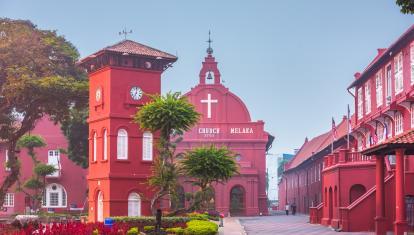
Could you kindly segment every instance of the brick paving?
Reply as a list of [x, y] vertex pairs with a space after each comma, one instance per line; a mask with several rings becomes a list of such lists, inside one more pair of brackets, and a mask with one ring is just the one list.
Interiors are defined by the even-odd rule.
[[284, 215], [273, 215], [275, 216], [252, 217], [240, 217], [239, 220], [248, 235], [253, 235], [257, 234], [264, 235], [307, 235], [359, 235], [375, 234], [370, 232], [355, 232], [351, 233], [341, 232], [337, 232], [328, 227], [308, 223], [310, 217], [303, 215], [288, 216]]

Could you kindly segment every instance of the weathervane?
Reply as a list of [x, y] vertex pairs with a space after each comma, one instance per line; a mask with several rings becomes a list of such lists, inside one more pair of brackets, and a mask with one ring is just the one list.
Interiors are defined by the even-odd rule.
[[207, 52], [210, 56], [213, 52], [213, 49], [211, 47], [211, 43], [213, 42], [210, 37], [211, 33], [209, 29], [209, 37], [208, 42], [207, 40], [209, 47], [208, 45]]
[[122, 35], [123, 34], [125, 39], [126, 39], [128, 34], [132, 34], [132, 30], [129, 31], [129, 33], [125, 27], [120, 33], [119, 31], [119, 35]]

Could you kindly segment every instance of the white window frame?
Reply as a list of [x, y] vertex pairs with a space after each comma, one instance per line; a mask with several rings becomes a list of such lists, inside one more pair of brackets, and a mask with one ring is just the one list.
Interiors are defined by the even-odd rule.
[[128, 132], [124, 129], [119, 129], [117, 135], [117, 159], [120, 160], [127, 160], [128, 158]]
[[93, 159], [92, 158], [93, 162], [96, 162], [97, 160], [97, 133], [95, 130], [93, 137], [93, 151], [92, 155]]
[[386, 89], [386, 103], [387, 107], [391, 102], [392, 92], [392, 69], [391, 64], [389, 64], [385, 67], [385, 71]]
[[410, 82], [411, 80], [411, 85], [413, 85], [414, 83], [414, 44], [413, 42], [410, 46], [410, 57], [411, 73], [411, 77]]
[[395, 58], [394, 56], [394, 68], [395, 86], [395, 93], [398, 94], [402, 92], [403, 90], [403, 56], [401, 51]]
[[376, 74], [375, 78], [376, 90], [376, 99], [377, 107], [380, 107], [383, 103], [383, 83], [382, 72], [381, 70]]
[[138, 193], [133, 192], [128, 195], [128, 216], [141, 216], [141, 198]]
[[411, 128], [414, 128], [414, 105], [410, 105], [410, 118]]
[[358, 119], [361, 119], [363, 116], [363, 105], [364, 101], [363, 100], [362, 89], [361, 87], [357, 89], [357, 93], [358, 105]]
[[[43, 197], [43, 208], [66, 208], [67, 206], [67, 192], [65, 188], [61, 185], [59, 184], [54, 183], [47, 185], [45, 189], [45, 194]], [[51, 194], [57, 195], [57, 205], [51, 205]], [[53, 186], [56, 186], [56, 189], [53, 189]]]
[[58, 150], [48, 150], [48, 165], [51, 165], [55, 167], [56, 171], [52, 174], [48, 175], [48, 177], [58, 177], [60, 174], [61, 166], [60, 155], [60, 151]]
[[392, 137], [393, 133], [394, 124], [393, 124], [392, 120], [388, 119], [386, 119], [387, 124], [388, 128], [387, 133], [387, 138], [388, 138]]
[[150, 132], [147, 131], [143, 133], [142, 146], [143, 151], [142, 155], [142, 159], [145, 161], [152, 161], [153, 159], [153, 134]]
[[381, 124], [379, 124], [377, 128], [377, 133], [378, 143], [379, 143], [385, 140], [384, 131], [384, 126]]
[[397, 135], [403, 133], [403, 115], [399, 112], [398, 111], [395, 115], [395, 135]]
[[368, 80], [368, 81], [365, 85], [365, 114], [369, 114], [371, 111], [371, 91], [370, 80]]
[[4, 198], [4, 202], [3, 207], [6, 207], [11, 208], [9, 207], [14, 207], [15, 196], [14, 193], [6, 193]]
[[103, 160], [107, 160], [108, 158], [108, 141], [107, 137], [108, 139], [107, 129], [104, 129], [103, 136]]
[[9, 153], [7, 148], [5, 151], [5, 171], [11, 171], [11, 168], [9, 167], [7, 167], [7, 163], [9, 160]]

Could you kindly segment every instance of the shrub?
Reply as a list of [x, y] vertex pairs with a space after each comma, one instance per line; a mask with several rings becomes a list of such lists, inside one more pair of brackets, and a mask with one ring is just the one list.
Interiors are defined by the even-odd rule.
[[166, 232], [170, 234], [183, 235], [185, 230], [186, 229], [184, 229], [180, 227], [173, 227], [175, 228], [170, 228], [166, 229]]
[[[115, 223], [120, 225], [123, 224], [127, 225], [131, 227], [137, 227], [141, 231], [145, 231], [144, 227], [147, 226], [154, 226], [156, 223], [155, 217], [146, 217], [143, 216], [139, 217], [113, 217]], [[190, 221], [191, 219], [187, 217], [162, 217], [162, 222], [161, 226], [165, 228], [180, 227], [186, 227], [186, 222]]]
[[155, 226], [144, 226], [144, 231], [147, 233], [155, 230]]
[[189, 222], [187, 222], [187, 227], [184, 231], [184, 234], [187, 235], [213, 235], [217, 234], [218, 230], [218, 225], [214, 223], [209, 221], [199, 220], [193, 220]]
[[131, 228], [127, 231], [127, 235], [138, 235], [139, 233], [139, 231], [137, 227], [133, 227]]
[[208, 214], [203, 213], [203, 214], [198, 213], [194, 212], [192, 213], [188, 213], [187, 216], [192, 220], [209, 220], [209, 218]]

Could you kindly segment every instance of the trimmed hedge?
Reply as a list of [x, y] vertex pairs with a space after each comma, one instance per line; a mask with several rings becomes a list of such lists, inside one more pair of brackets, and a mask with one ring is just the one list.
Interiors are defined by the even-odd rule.
[[187, 222], [187, 227], [184, 231], [184, 234], [187, 235], [213, 235], [217, 234], [218, 230], [218, 225], [213, 222], [201, 220], [194, 220]]
[[[127, 224], [127, 225], [132, 227], [136, 227], [141, 231], [146, 231], [143, 229], [147, 226], [153, 226], [157, 223], [155, 217], [151, 216], [149, 217], [141, 216], [139, 217], [111, 217], [113, 218], [115, 223], [120, 225], [123, 224]], [[190, 221], [191, 219], [187, 217], [162, 217], [161, 223], [161, 227], [165, 228], [180, 227], [186, 227], [186, 223]]]
[[176, 227], [174, 228], [167, 228], [166, 231], [168, 234], [183, 235], [184, 235], [185, 229], [184, 229], [180, 227]]

